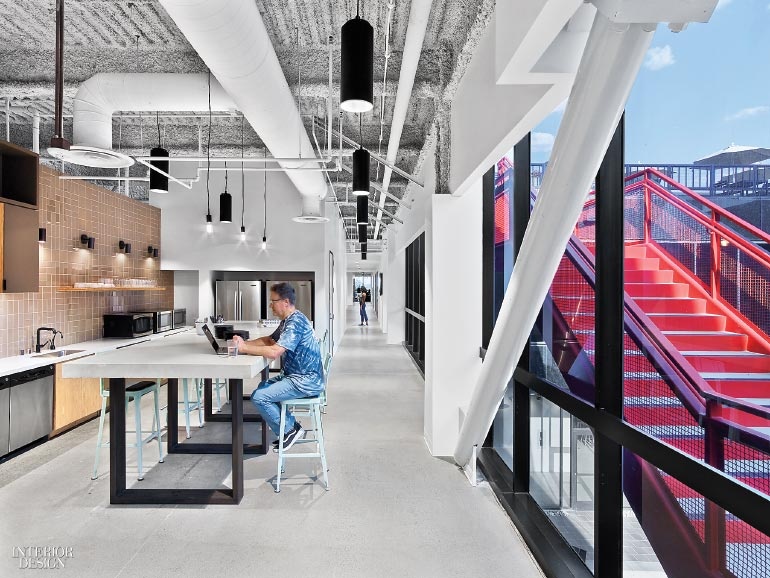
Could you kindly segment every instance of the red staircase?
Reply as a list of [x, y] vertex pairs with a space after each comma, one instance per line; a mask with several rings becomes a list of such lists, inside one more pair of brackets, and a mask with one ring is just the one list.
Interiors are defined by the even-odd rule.
[[[747, 238], [770, 240], [768, 236], [650, 168], [629, 177], [626, 192], [625, 305], [626, 313], [624, 403], [624, 419], [648, 434], [706, 462], [706, 429], [718, 440], [718, 457], [707, 461], [729, 477], [770, 495], [770, 257]], [[647, 514], [646, 521], [658, 519], [658, 527], [644, 528], [655, 550], [671, 550], [671, 542], [694, 555], [705, 570], [701, 573], [669, 559], [666, 569], [670, 576], [770, 577], [770, 538], [722, 510], [664, 472], [647, 464], [639, 469], [638, 487], [652, 488], [658, 510]], [[554, 309], [549, 346], [568, 387], [579, 396], [592, 400], [595, 329], [593, 283], [593, 257], [589, 248], [594, 248], [594, 203], [589, 201], [553, 282], [550, 295]], [[709, 535], [706, 526], [725, 528], [722, 533]]]

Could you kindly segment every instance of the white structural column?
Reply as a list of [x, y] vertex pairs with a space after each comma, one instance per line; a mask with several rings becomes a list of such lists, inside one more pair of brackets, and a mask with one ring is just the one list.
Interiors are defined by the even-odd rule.
[[463, 196], [433, 195], [426, 230], [426, 311], [426, 335], [424, 433], [431, 454], [438, 456], [452, 455], [472, 389], [478, 378], [482, 366], [478, 348], [481, 342], [482, 289], [480, 281], [482, 274], [482, 185], [479, 179]]
[[482, 443], [494, 418], [515, 365], [522, 351], [583, 206], [587, 192], [618, 122], [656, 26], [635, 24], [615, 24], [600, 12], [596, 18], [576, 77], [569, 103], [553, 149], [549, 169], [546, 173], [490, 342], [486, 358], [474, 388], [472, 398], [453, 453], [457, 464], [465, 465], [471, 457], [473, 446]]
[[387, 344], [400, 344], [405, 339], [405, 265], [405, 250], [397, 250], [395, 242], [388, 242], [387, 269], [383, 276], [384, 293], [387, 319], [387, 340]]

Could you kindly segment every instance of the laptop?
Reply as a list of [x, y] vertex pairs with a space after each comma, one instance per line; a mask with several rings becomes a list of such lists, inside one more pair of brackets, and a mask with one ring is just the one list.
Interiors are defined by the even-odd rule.
[[217, 341], [207, 325], [203, 325], [203, 331], [206, 336], [211, 344], [214, 350], [217, 355], [227, 356], [228, 352], [226, 344], [221, 344]]

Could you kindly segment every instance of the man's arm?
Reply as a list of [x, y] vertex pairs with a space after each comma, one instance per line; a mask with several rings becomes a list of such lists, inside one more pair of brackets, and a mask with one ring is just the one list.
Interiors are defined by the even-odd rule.
[[285, 352], [285, 348], [279, 345], [269, 336], [262, 337], [247, 341], [243, 340], [240, 336], [236, 335], [232, 338], [240, 352], [256, 356], [262, 356], [269, 359], [275, 359], [280, 357]]

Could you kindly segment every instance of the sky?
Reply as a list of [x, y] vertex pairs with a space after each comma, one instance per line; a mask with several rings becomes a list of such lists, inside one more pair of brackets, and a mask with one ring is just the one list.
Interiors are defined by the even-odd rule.
[[[626, 163], [687, 164], [734, 144], [770, 148], [770, 0], [721, 0], [708, 24], [691, 24], [681, 33], [671, 33], [666, 25], [659, 25], [633, 88], [626, 109]], [[547, 161], [564, 109], [564, 102], [533, 131], [533, 162]]]

